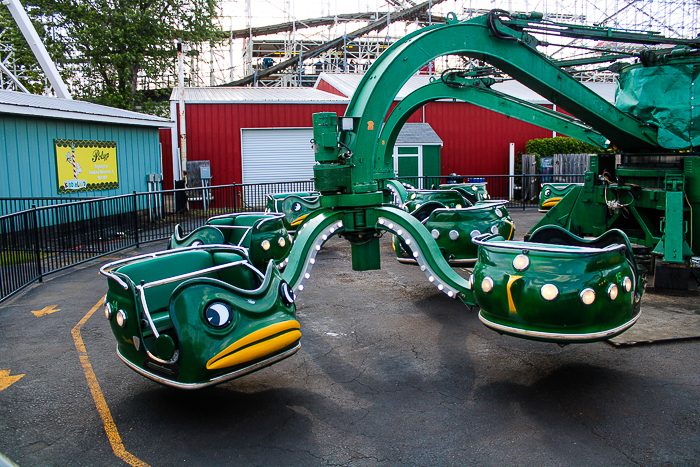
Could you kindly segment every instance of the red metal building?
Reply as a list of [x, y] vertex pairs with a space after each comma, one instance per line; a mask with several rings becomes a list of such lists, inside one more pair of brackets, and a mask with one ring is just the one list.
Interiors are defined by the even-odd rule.
[[[314, 88], [185, 88], [187, 160], [210, 160], [213, 185], [236, 183], [257, 183], [269, 176], [270, 181], [292, 180], [294, 176], [311, 177], [313, 159], [308, 160], [310, 152], [298, 153], [292, 146], [310, 135], [313, 112], [332, 111], [341, 116], [363, 75], [356, 74], [333, 74], [321, 73]], [[514, 142], [515, 152], [524, 151], [527, 140], [553, 136], [551, 131], [461, 101], [439, 101], [428, 104], [411, 116], [409, 122], [428, 123], [442, 140], [441, 172], [477, 176], [509, 173], [509, 144]], [[493, 86], [500, 91], [552, 109], [552, 104], [514, 80]], [[415, 89], [428, 83], [429, 76], [412, 76], [396, 97], [397, 102]], [[613, 101], [614, 85], [607, 83], [591, 83], [590, 87], [609, 100]], [[172, 167], [178, 164], [163, 160], [165, 188], [172, 187]], [[171, 97], [171, 111], [177, 115], [177, 89]], [[300, 171], [292, 164], [298, 159], [309, 169]], [[267, 128], [272, 131], [253, 131]]]
[[[514, 143], [516, 153], [525, 151], [525, 144], [529, 139], [553, 137], [552, 131], [461, 101], [442, 100], [430, 103], [414, 113], [408, 121], [415, 122], [428, 123], [443, 141], [441, 160], [441, 174], [455, 173], [465, 175], [506, 175], [509, 170], [509, 155], [510, 143]], [[363, 77], [358, 74], [339, 74], [322, 73], [316, 84], [317, 89], [341, 96], [351, 97]], [[492, 86], [496, 90], [545, 107], [550, 109], [555, 108], [553, 104], [517, 81], [507, 81]], [[427, 84], [431, 77], [424, 75], [415, 75], [410, 78], [397, 95], [395, 100], [399, 101], [411, 92]], [[614, 100], [615, 87], [614, 83], [587, 83], [585, 84], [610, 102]]]
[[[317, 112], [332, 111], [342, 115], [347, 105], [348, 99], [310, 88], [185, 88], [185, 111], [187, 150], [187, 160], [209, 160], [213, 179], [211, 184], [216, 185], [251, 182], [244, 177], [242, 148], [245, 142], [244, 137], [255, 129], [312, 129], [312, 115]], [[286, 135], [281, 130], [282, 140], [269, 140], [268, 153], [261, 156], [270, 161], [277, 160], [280, 170], [284, 170], [284, 162], [292, 157], [284, 140]], [[164, 188], [168, 189], [173, 186], [173, 166], [177, 167], [177, 161], [164, 161]], [[171, 98], [171, 113], [178, 116], [177, 90]], [[161, 139], [168, 139], [168, 135], [161, 133]]]

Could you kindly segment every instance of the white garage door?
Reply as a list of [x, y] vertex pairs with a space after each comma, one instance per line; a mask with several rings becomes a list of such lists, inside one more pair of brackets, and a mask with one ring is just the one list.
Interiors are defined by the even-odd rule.
[[315, 163], [314, 154], [310, 140], [314, 137], [312, 128], [285, 128], [283, 129], [242, 129], [242, 180], [244, 184], [251, 184], [309, 180], [313, 179], [313, 167]]

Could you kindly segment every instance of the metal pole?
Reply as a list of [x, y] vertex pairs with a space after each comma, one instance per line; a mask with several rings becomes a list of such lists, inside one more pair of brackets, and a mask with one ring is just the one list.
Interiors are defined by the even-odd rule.
[[177, 52], [178, 56], [179, 74], [179, 115], [180, 123], [179, 127], [180, 131], [179, 135], [180, 139], [180, 145], [181, 173], [182, 171], [181, 179], [186, 177], [187, 163], [186, 125], [185, 114], [185, 99], [184, 76], [184, 46], [181, 39], [178, 39]]
[[343, 69], [344, 73], [348, 73], [347, 52], [347, 33], [345, 32], [343, 36]]
[[34, 203], [32, 206], [34, 222], [34, 235], [35, 249], [36, 261], [39, 278], [39, 282], [43, 282], [43, 273], [41, 261], [41, 256], [39, 243], [38, 220], [37, 206]]
[[[234, 37], [231, 37], [229, 46], [230, 60], [231, 71], [230, 72], [230, 81], [234, 81], [234, 54], [233, 45], [234, 43], [233, 38]], [[233, 30], [233, 20], [231, 20], [231, 35], [232, 36]]]
[[137, 203], [137, 196], [136, 191], [133, 191], [133, 219], [135, 231], [135, 237], [136, 247], [138, 248], [140, 247], [139, 242], [138, 222]]
[[213, 87], [215, 86], [214, 67], [214, 47], [212, 42], [210, 40], [210, 45], [209, 43], [210, 49], [210, 86]]
[[63, 99], [72, 100], [72, 98], [54, 63], [33, 26], [26, 12], [18, 0], [2, 0], [2, 3], [7, 6], [13, 18], [42, 68], [54, 91], [58, 97]]
[[514, 184], [515, 158], [514, 143], [510, 143], [509, 146], [509, 199], [513, 200]]

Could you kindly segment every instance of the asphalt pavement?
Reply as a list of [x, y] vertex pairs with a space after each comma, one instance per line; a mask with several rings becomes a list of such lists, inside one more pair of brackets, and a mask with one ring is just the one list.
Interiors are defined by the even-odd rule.
[[[559, 346], [498, 335], [481, 324], [475, 312], [437, 290], [416, 267], [397, 263], [388, 236], [382, 239], [382, 270], [355, 273], [351, 268], [349, 243], [332, 238], [319, 253], [311, 278], [296, 302], [302, 334], [302, 350], [287, 360], [242, 378], [199, 391], [183, 391], [159, 385], [130, 370], [116, 357], [115, 342], [100, 307], [107, 280], [97, 274], [99, 266], [113, 258], [158, 250], [163, 242], [129, 250], [48, 277], [0, 306], [0, 452], [20, 466], [227, 465], [238, 466], [353, 466], [570, 465], [613, 466], [700, 465], [700, 341], [695, 339], [619, 347], [604, 343]], [[513, 211], [520, 236], [538, 217], [537, 213]]]

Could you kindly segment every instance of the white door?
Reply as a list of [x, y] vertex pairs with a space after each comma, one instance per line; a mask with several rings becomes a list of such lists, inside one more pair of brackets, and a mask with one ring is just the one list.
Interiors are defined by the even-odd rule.
[[[309, 180], [313, 179], [313, 167], [315, 163], [314, 152], [310, 141], [313, 137], [313, 128], [269, 128], [267, 129], [241, 129], [242, 179], [243, 184], [258, 184]], [[268, 193], [289, 191], [283, 187], [269, 186], [261, 190], [252, 187], [244, 189], [244, 194], [247, 206], [264, 208], [264, 195]]]

